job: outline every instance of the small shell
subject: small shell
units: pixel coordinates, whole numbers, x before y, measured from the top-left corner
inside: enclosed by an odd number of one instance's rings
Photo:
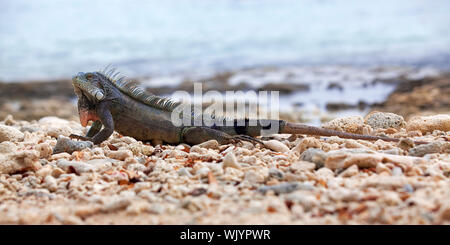
[[[279,152],[288,152],[289,150],[289,148],[284,144],[279,141],[275,140],[268,140],[270,141],[265,141],[264,144],[266,147],[274,151]]]

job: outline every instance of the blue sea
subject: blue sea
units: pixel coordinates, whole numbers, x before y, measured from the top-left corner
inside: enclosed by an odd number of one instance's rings
[[[169,0],[162,1],[152,0],[141,1],[133,0],[0,0],[0,80],[11,81],[69,78],[78,71],[98,70],[108,64],[118,67],[124,74],[133,77],[173,74],[207,73],[251,67],[295,65],[349,65],[354,66],[383,65],[431,66],[446,69],[450,68],[450,0],[383,0],[371,1],[349,0]]]

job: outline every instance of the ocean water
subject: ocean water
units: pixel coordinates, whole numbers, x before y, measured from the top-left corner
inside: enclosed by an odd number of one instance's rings
[[[13,81],[41,79],[67,78],[79,71],[97,70],[108,64],[113,64],[130,77],[171,75],[176,74],[211,73],[248,67],[296,65],[349,65],[353,66],[384,65],[430,66],[448,69],[450,62],[450,0],[385,0],[371,1],[349,0],[214,0],[169,0],[165,1],[149,0],[145,1],[131,0],[0,0],[0,80]]]

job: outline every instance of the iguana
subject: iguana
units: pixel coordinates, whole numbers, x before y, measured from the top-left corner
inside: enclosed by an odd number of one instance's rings
[[[69,137],[89,141],[98,144],[108,139],[112,134],[114,130],[125,136],[129,136],[142,141],[150,141],[154,144],[159,144],[163,142],[170,144],[186,143],[192,145],[201,143],[212,139],[216,140],[221,144],[233,143],[241,140],[262,142],[253,137],[260,136],[263,129],[267,129],[272,124],[277,126],[276,133],[287,134],[300,134],[322,136],[337,136],[343,138],[368,140],[372,141],[381,140],[395,142],[400,140],[393,138],[355,134],[295,123],[287,122],[283,120],[255,120],[252,125],[250,119],[245,119],[242,124],[238,124],[238,119],[232,119],[224,118],[219,120],[224,120],[223,126],[214,125],[210,126],[203,125],[199,126],[175,126],[171,120],[171,114],[180,103],[149,93],[134,83],[127,80],[123,77],[116,79],[118,74],[114,69],[105,71],[82,73],[78,73],[72,80],[75,92],[78,98],[78,109],[81,125],[85,128],[89,121],[94,121],[86,136],[73,135]]]

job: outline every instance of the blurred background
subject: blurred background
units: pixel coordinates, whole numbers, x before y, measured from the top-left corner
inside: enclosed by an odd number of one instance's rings
[[[166,1],[108,0],[0,0],[0,120],[9,113],[19,118],[32,119],[48,114],[69,118],[75,116],[70,77],[80,71],[97,71],[111,64],[128,77],[139,81],[153,93],[168,95],[177,90],[192,90],[192,82],[203,82],[205,90],[279,90],[281,94],[280,108],[287,119],[315,124],[343,115],[363,115],[371,110],[389,110],[406,116],[429,111],[450,111],[448,73],[450,66],[450,2],[446,0],[390,0],[368,1],[346,0],[215,0],[170,0]]]

